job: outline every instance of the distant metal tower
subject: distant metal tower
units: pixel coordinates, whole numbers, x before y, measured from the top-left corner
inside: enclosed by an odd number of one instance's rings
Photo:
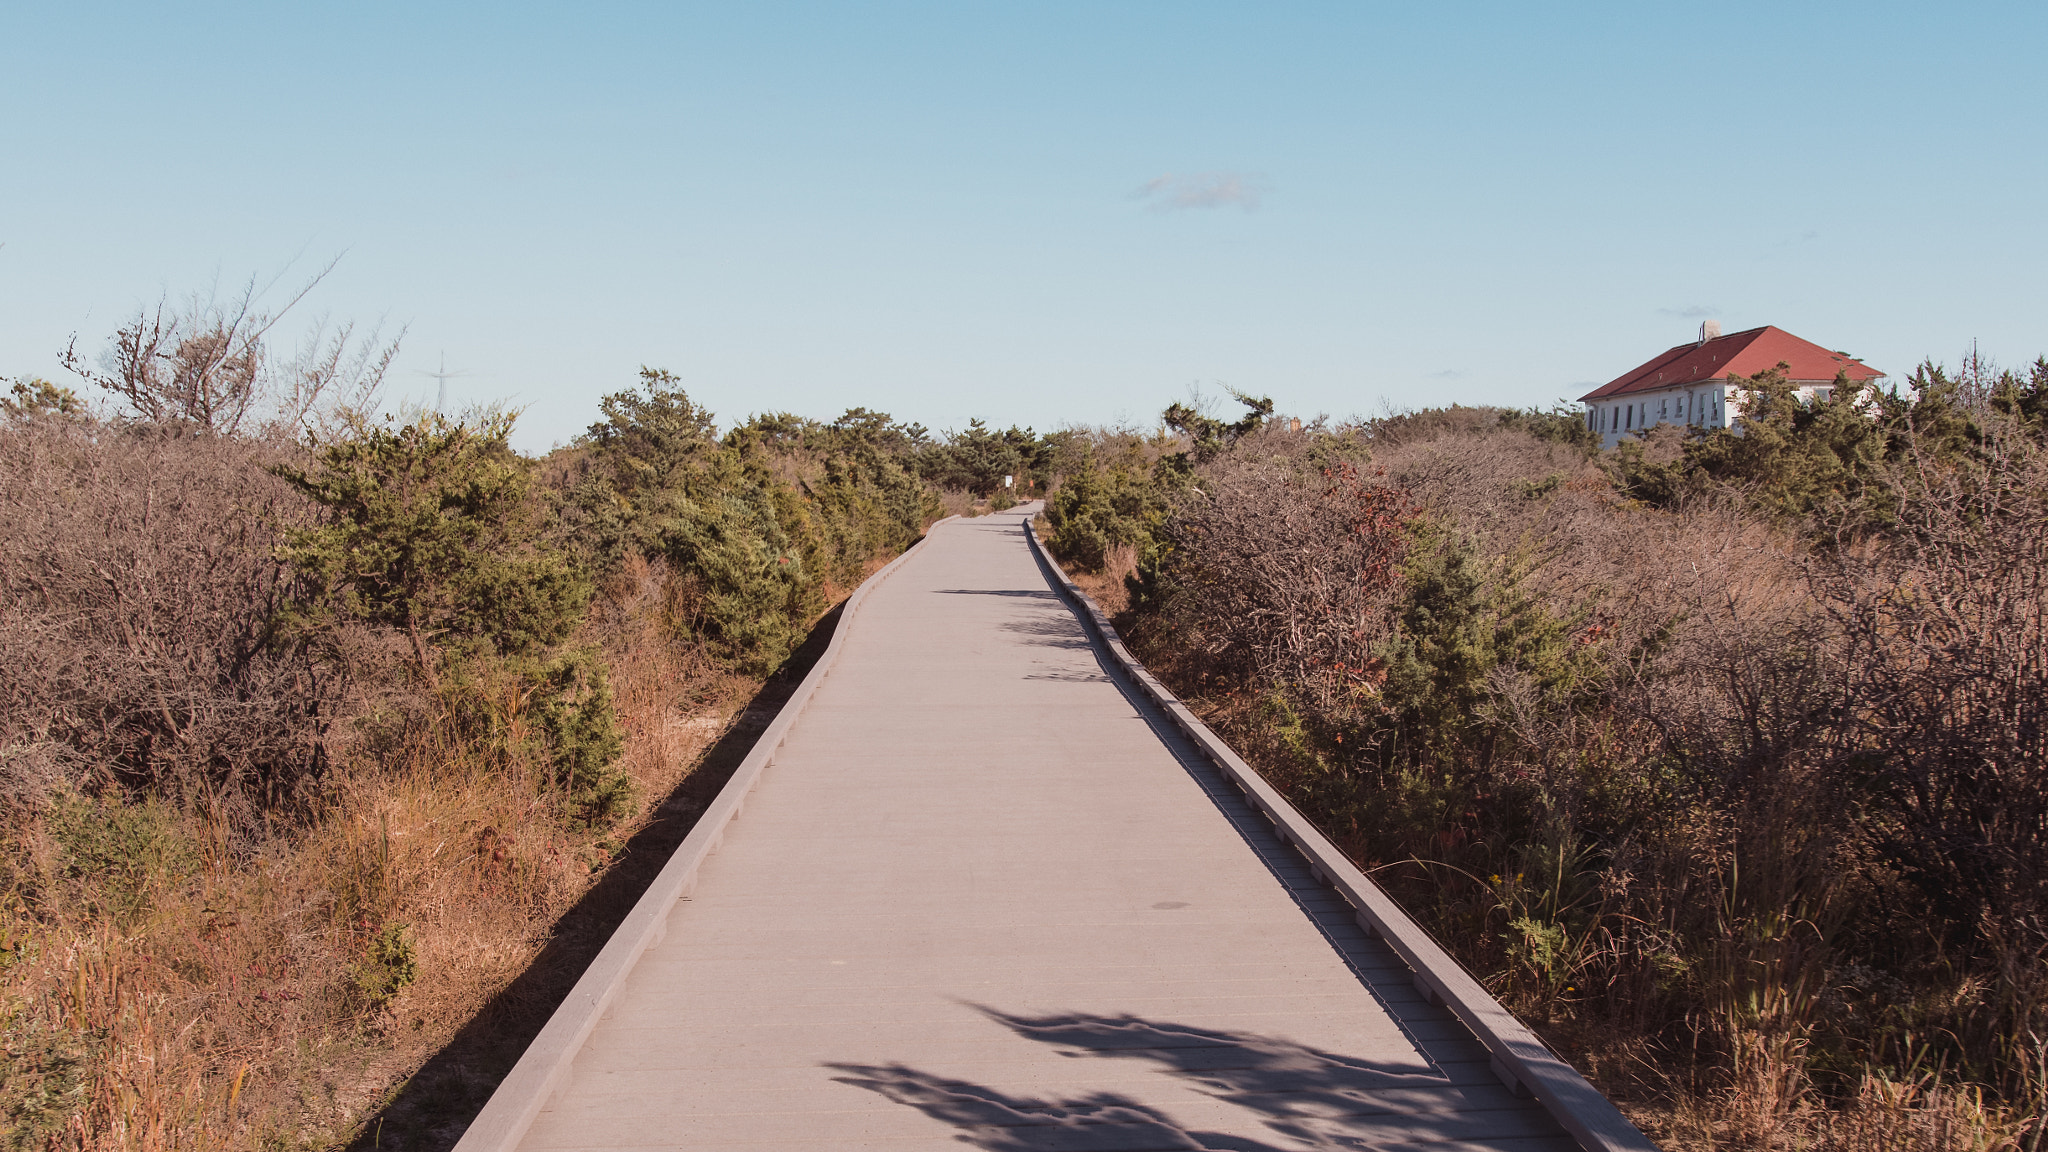
[[[467,372],[448,372],[445,367],[445,350],[440,354],[440,370],[432,372],[415,370],[421,374],[437,380],[438,386],[436,404],[434,410],[437,414],[446,414],[446,383],[448,379],[469,375]]]

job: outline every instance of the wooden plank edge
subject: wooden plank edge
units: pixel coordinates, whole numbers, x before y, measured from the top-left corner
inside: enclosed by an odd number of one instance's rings
[[[1052,573],[1089,631],[1124,671],[1275,825],[1276,832],[1306,857],[1313,871],[1351,904],[1361,927],[1381,938],[1410,966],[1418,991],[1450,1009],[1488,1050],[1495,1075],[1514,1093],[1533,1096],[1588,1152],[1656,1152],[1656,1146],[1574,1068],[1559,1057],[1446,952],[1414,919],[1136,659],[1099,606],[1073,582],[1043,547],[1028,518],[1023,530],[1041,564]]]
[[[849,596],[825,651],[646,890],[460,1138],[454,1152],[512,1152],[555,1093],[573,1084],[573,1061],[644,952],[664,939],[669,913],[693,889],[700,865],[716,848],[750,792],[837,659],[851,620],[868,594],[908,560],[929,533],[865,581]],[[933,523],[934,529],[958,516]]]

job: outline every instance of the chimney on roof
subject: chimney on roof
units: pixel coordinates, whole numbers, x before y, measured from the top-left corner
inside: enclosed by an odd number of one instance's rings
[[[1716,320],[1706,320],[1701,324],[1699,342],[1703,344],[1708,341],[1719,338],[1722,334],[1720,322]]]

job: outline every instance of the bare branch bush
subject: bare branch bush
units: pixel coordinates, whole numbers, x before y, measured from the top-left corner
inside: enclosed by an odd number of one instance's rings
[[[330,761],[361,680],[385,661],[382,642],[361,629],[341,630],[322,651],[279,635],[278,619],[289,591],[289,573],[273,553],[279,529],[310,520],[308,503],[263,469],[272,452],[262,445],[222,436],[196,440],[156,430],[44,419],[0,425],[0,644],[11,656],[0,664],[0,740],[7,790],[17,801],[38,802],[52,786],[145,788],[221,811],[240,830],[257,826],[259,810],[289,806]]]
[[[127,421],[221,436],[255,435],[272,440],[290,440],[307,431],[328,432],[350,413],[365,414],[372,406],[400,341],[381,344],[374,330],[359,337],[352,323],[331,329],[321,320],[294,354],[280,360],[268,343],[276,327],[335,267],[331,262],[274,310],[263,307],[257,282],[252,278],[237,296],[196,295],[174,308],[166,298],[142,310],[117,331],[100,357],[88,358],[74,338],[60,358],[67,369],[112,398],[116,416]]]
[[[1203,483],[1188,493],[1164,532],[1166,546],[1184,562],[1174,568],[1171,613],[1183,651],[1202,660],[1204,675],[1251,683],[1288,683],[1328,708],[1359,694],[1372,695],[1385,675],[1373,650],[1391,632],[1390,614],[1399,590],[1395,570],[1405,550],[1403,522],[1411,510],[1405,493],[1368,468],[1344,461],[1318,463],[1295,453],[1273,453],[1281,434],[1263,436],[1260,447],[1226,457],[1204,470]]]
[[[1987,990],[1958,1006],[1959,1018],[1943,1024],[1959,1041],[1956,1056],[2010,1095],[2026,1086],[2019,1073],[2034,1036],[2048,1034],[2048,452],[2010,423],[1993,419],[1975,467],[1957,469],[1911,459],[1906,530],[1885,547],[1863,549],[1816,568],[1816,591],[1842,641],[1839,659],[1828,667],[1836,706],[1826,735],[1838,791],[1865,797],[1870,852],[1875,862],[1896,875],[1933,915],[1918,926],[1925,946],[1984,976]]]

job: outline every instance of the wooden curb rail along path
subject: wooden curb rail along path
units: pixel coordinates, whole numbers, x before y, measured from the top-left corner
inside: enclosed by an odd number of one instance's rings
[[[811,1152],[854,1147],[895,1152],[1216,1149],[1256,1152],[1332,1147],[1618,1152],[1652,1147],[1605,1100],[1498,1005],[1373,884],[1130,657],[1113,628],[1038,549],[1026,509],[947,522],[854,592],[822,657],[464,1135],[457,1152],[726,1148]]]

